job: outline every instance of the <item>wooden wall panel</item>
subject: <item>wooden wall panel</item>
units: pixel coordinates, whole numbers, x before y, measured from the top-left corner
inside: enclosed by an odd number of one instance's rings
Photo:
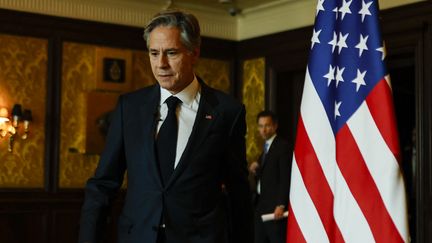
[[[7,212],[0,212],[0,242],[11,243],[26,243],[30,242],[35,243],[43,243],[48,241],[48,215],[43,212],[37,211],[34,209],[27,210],[18,209],[14,210],[11,210]]]

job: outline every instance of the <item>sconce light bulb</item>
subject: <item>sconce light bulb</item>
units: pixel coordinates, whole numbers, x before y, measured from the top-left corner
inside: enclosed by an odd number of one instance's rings
[[[2,107],[1,109],[0,107],[0,118],[7,118],[8,116],[8,110],[6,108]]]
[[[25,132],[26,131],[28,131],[30,122],[29,120],[24,120],[23,124]]]
[[[19,120],[19,116],[14,115],[12,119],[12,123],[13,127],[17,127],[18,125]]]
[[[9,126],[8,130],[10,134],[14,135],[16,132],[16,131],[15,127],[11,126]]]

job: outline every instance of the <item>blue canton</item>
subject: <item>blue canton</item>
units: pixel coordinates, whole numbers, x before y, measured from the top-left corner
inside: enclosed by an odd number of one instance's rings
[[[316,12],[317,16],[312,39],[312,45],[309,59],[308,68],[312,81],[325,108],[329,120],[335,134],[347,121],[358,108],[378,82],[384,78],[387,72],[383,61],[385,57],[384,44],[381,38],[378,22],[378,2],[374,0],[319,0]]]

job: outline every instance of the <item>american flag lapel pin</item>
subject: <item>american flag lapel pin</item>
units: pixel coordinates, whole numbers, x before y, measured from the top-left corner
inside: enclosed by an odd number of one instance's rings
[[[208,114],[206,116],[205,114],[205,119],[210,120],[214,119],[213,118],[213,116]]]

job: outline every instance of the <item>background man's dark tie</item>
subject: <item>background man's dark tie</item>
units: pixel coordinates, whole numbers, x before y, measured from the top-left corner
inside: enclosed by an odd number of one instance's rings
[[[177,97],[171,96],[165,101],[168,107],[168,114],[161,127],[158,134],[156,144],[156,149],[160,168],[164,183],[166,184],[171,176],[174,169],[174,164],[176,156],[176,152],[178,131],[178,123],[176,113],[177,106],[181,101]]]
[[[265,141],[263,145],[263,149],[262,158],[261,165],[264,165],[266,157],[266,155],[268,151],[268,143],[266,142]]]

